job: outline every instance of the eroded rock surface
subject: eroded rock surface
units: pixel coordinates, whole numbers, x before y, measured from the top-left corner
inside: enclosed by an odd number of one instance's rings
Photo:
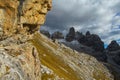
[[[34,47],[29,41],[31,39],[32,39],[33,34],[37,32],[40,25],[44,23],[46,14],[51,8],[51,0],[0,0],[0,80],[41,80],[40,63],[39,56],[38,58],[38,53]]]

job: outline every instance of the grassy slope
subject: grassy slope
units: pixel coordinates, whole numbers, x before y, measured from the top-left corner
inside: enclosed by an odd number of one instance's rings
[[[36,35],[35,33],[34,39],[32,41],[33,44],[37,49],[38,50],[41,63],[49,68],[58,76],[65,79],[66,80],[94,80],[92,79],[99,80],[113,80],[109,78],[111,77],[110,76],[108,72],[104,66],[99,63],[92,57],[81,53],[82,54],[79,54],[76,52],[66,47],[63,46],[65,45],[60,46],[59,44],[55,43],[48,39],[44,36],[38,33]],[[50,79],[54,80],[55,75],[53,75],[43,74],[42,76],[42,80],[48,80],[48,78],[52,78]]]

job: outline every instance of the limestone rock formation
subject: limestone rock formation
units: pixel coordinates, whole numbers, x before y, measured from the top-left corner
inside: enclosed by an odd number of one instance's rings
[[[36,31],[38,31],[38,27],[42,24],[44,23],[46,14],[51,8],[51,0],[0,0],[0,80],[41,80],[40,63],[39,56],[38,58],[38,53],[35,48],[30,42],[30,40]]]

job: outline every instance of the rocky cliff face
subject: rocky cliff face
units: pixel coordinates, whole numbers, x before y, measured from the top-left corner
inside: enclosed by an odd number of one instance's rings
[[[51,8],[51,0],[0,0],[0,51],[0,80],[113,80],[112,76],[106,68],[94,58],[88,55],[82,53],[80,54],[72,49],[68,48],[61,44],[55,43],[51,40],[45,37],[37,32],[40,25],[44,23],[46,14]]]
[[[37,30],[40,25],[44,23],[46,14],[51,7],[51,0],[0,0],[0,80],[41,80],[40,63],[39,56],[38,58],[38,53],[34,47],[29,41]]]
[[[38,26],[39,26],[44,23],[45,19],[45,18],[47,11],[51,9],[51,0],[9,0],[11,1],[6,0],[2,1],[4,0],[0,0],[0,14],[1,12],[0,16],[1,14],[0,21],[1,28],[3,31],[3,35],[6,35],[7,37],[17,33],[31,33],[37,30],[38,30]],[[2,34],[2,31],[1,32]]]

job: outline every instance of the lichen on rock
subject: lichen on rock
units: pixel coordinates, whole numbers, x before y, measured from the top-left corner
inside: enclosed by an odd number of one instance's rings
[[[44,23],[45,19],[45,17],[47,13],[51,8],[51,0],[8,0],[10,1],[6,0],[0,0],[0,14],[1,12],[0,16],[1,14],[0,19],[0,28],[4,29],[3,30],[4,35],[3,33],[3,35],[10,36],[17,33],[23,33],[21,32],[25,31],[25,33],[31,31],[31,30],[35,31],[39,29],[37,28],[42,24]]]
[[[0,80],[41,80],[40,63],[39,56],[38,58],[38,53],[36,50],[36,48],[28,41],[33,38],[32,37],[38,30],[40,25],[44,23],[46,14],[51,8],[51,0],[0,0]]]

